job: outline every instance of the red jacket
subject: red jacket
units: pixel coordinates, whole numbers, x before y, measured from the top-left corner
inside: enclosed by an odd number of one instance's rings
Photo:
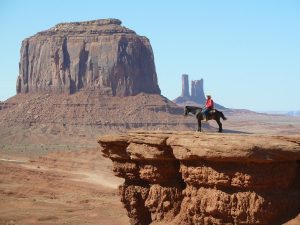
[[[205,107],[208,109],[213,109],[214,107],[214,103],[212,99],[207,99],[206,102]]]

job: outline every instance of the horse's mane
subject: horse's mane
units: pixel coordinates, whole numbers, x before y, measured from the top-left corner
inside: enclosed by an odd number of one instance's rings
[[[195,110],[199,109],[202,110],[202,108],[201,107],[193,106],[184,106],[187,108],[191,110]]]

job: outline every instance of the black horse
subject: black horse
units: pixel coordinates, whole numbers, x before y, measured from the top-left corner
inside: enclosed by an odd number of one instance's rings
[[[205,119],[203,117],[202,108],[193,106],[185,106],[184,115],[186,116],[190,113],[196,116],[196,117],[198,121],[198,131],[201,132],[201,120]],[[222,133],[222,123],[220,122],[220,118],[222,118],[224,120],[228,119],[224,116],[223,112],[219,111],[213,108],[207,117],[207,120],[216,120],[217,123],[219,127],[219,131],[218,132]]]

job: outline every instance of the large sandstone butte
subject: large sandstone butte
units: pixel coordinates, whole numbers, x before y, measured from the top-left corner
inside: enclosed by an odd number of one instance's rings
[[[193,132],[161,132],[141,132],[143,131],[115,136],[103,136],[99,138],[102,153],[113,161],[113,170],[116,176],[125,178],[125,182],[119,189],[122,201],[127,211],[132,225],[160,224],[183,225],[241,225],[255,225],[270,225],[281,224],[295,217],[300,211],[300,136],[237,135],[200,134]]]
[[[125,27],[121,26],[121,21],[117,19],[105,19],[83,22],[63,23],[59,24],[48,30],[39,33],[22,41],[19,75],[17,82],[17,93],[74,93],[80,90],[93,90],[98,91],[105,95],[112,96],[128,96],[135,95],[142,92],[160,94],[160,90],[158,85],[153,53],[149,40],[145,37],[137,35],[135,32]]]

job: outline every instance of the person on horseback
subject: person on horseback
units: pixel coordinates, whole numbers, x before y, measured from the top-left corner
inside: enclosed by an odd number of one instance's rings
[[[205,102],[205,107],[203,111],[203,116],[206,121],[208,120],[208,116],[210,112],[214,107],[214,103],[211,97],[211,95],[207,95],[206,98],[207,96],[206,104]]]

